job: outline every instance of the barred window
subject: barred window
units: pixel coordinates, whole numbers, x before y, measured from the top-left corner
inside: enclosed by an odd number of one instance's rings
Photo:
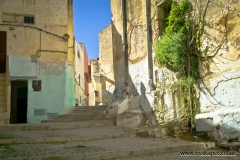
[[[28,16],[24,16],[24,23],[27,23],[34,24],[34,17]]]
[[[94,91],[95,93],[95,97],[99,97],[99,91]]]
[[[2,16],[2,20],[3,22],[18,23],[24,23],[33,24],[35,23],[34,16],[32,15],[14,14],[16,13],[3,13]]]

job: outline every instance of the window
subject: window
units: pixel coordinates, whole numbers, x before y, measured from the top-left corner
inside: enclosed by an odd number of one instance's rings
[[[158,4],[157,3],[158,9],[157,11],[158,15],[158,20],[159,34],[160,36],[163,35],[165,29],[167,25],[167,18],[169,15],[171,8],[172,0],[168,0],[170,1],[163,1]]]
[[[99,97],[99,91],[94,91],[95,93],[95,97]]]
[[[2,16],[2,21],[4,22],[19,23],[23,23],[34,24],[34,16],[32,15],[25,15],[10,13],[3,13]]]
[[[77,52],[78,57],[80,60],[80,54],[81,53]]]
[[[33,80],[32,83],[32,87],[34,91],[41,91],[41,80]]]
[[[24,16],[24,23],[34,24],[34,17],[32,16]]]

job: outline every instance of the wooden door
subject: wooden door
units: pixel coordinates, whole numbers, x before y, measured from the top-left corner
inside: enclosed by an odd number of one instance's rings
[[[6,32],[4,31],[0,31],[0,73],[5,73],[6,71]]]

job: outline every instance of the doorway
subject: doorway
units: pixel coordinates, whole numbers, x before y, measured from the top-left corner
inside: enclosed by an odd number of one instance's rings
[[[0,31],[0,73],[5,73],[6,71],[6,39],[7,35],[5,31]]]
[[[27,123],[27,111],[28,93],[28,85],[27,81],[11,81],[11,106],[10,123],[12,124],[23,123]]]

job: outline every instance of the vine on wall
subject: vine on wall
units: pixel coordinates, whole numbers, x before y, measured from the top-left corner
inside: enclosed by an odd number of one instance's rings
[[[191,118],[191,125],[195,120],[195,115],[200,112],[200,106],[199,101],[197,97],[197,88],[200,89],[199,84],[200,83],[204,85],[206,90],[208,90],[202,79],[200,75],[199,68],[200,62],[204,67],[212,63],[216,65],[213,59],[219,52],[219,51],[227,41],[227,22],[228,16],[230,9],[229,3],[224,4],[219,2],[219,5],[217,2],[209,0],[204,1],[192,0],[190,4],[190,0],[181,0],[180,2],[176,1],[173,1],[169,15],[167,19],[167,26],[163,35],[160,40],[157,40],[155,44],[155,50],[158,61],[169,69],[175,72],[178,77],[180,83],[176,84],[181,86],[183,93],[185,105],[188,109],[188,112]],[[206,23],[206,16],[209,5],[216,7],[220,12],[224,23],[222,27],[216,28],[212,27],[209,23]],[[203,45],[203,38],[211,39],[216,42],[216,46],[210,48]],[[210,32],[210,30],[218,31],[219,35],[218,37]]]
[[[156,41],[155,46],[155,50],[158,61],[164,65],[169,69],[176,73],[180,81],[179,85],[181,86],[184,97],[184,102],[190,116],[191,126],[192,129],[192,124],[194,120],[195,115],[200,112],[198,100],[196,96],[195,91],[193,86],[198,80],[200,76],[198,71],[199,61],[198,56],[194,52],[199,49],[196,44],[198,43],[198,39],[197,30],[199,29],[194,28],[194,24],[196,23],[191,17],[192,4],[187,0],[184,0],[180,3],[174,1],[171,6],[171,10],[167,19],[167,27],[165,28],[165,32],[161,39]]]

